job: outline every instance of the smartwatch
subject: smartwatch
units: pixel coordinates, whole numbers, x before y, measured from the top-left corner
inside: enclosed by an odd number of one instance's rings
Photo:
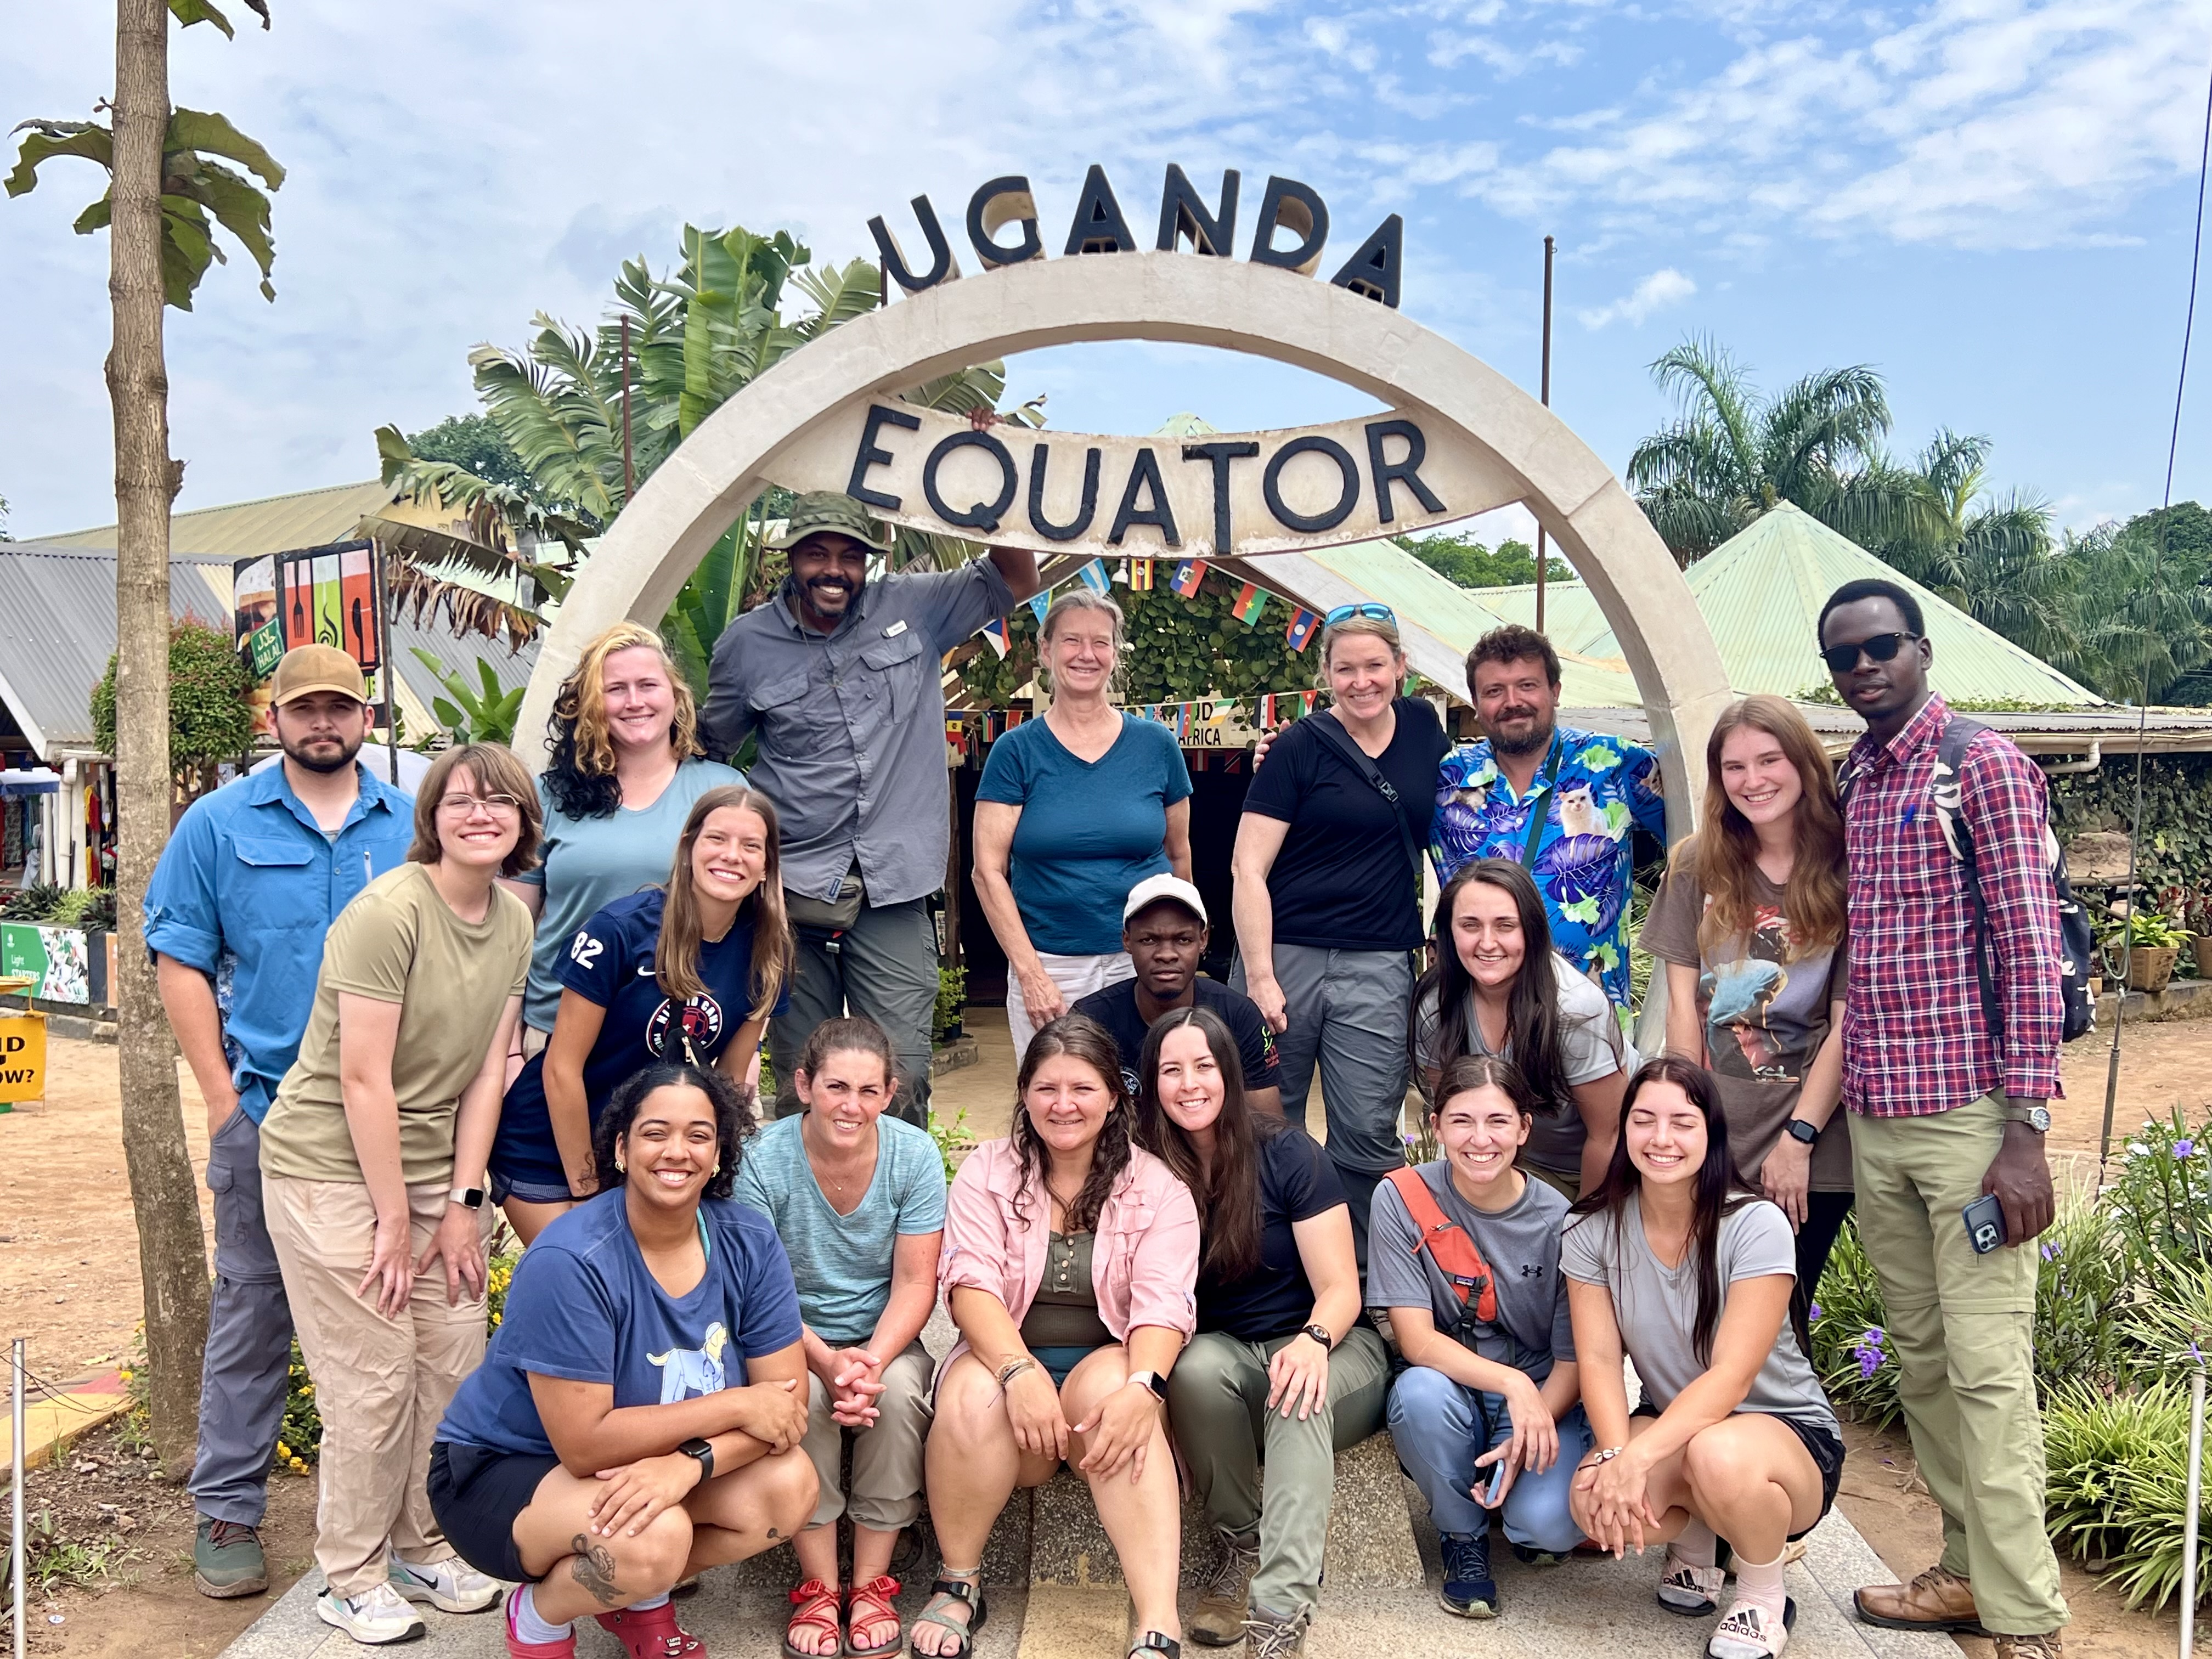
[[[486,1194],[483,1188],[472,1187],[465,1188],[458,1188],[449,1192],[449,1202],[472,1211],[479,1210],[484,1202]]]
[[[713,1477],[714,1457],[711,1443],[706,1438],[694,1437],[681,1443],[676,1450],[694,1459],[700,1467],[700,1483],[702,1486]]]
[[[1328,1327],[1317,1322],[1302,1327],[1302,1333],[1321,1345],[1326,1350],[1333,1349],[1335,1340]]]
[[[1129,1383],[1140,1384],[1147,1389],[1158,1401],[1164,1405],[1169,1395],[1166,1380],[1155,1370],[1137,1370],[1130,1373],[1127,1380]]]
[[[1819,1128],[1808,1121],[1793,1115],[1785,1121],[1784,1130],[1791,1138],[1809,1147],[1817,1142],[1820,1132]]]

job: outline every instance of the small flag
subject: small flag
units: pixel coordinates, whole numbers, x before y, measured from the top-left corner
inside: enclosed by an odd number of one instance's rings
[[[1276,722],[1277,694],[1266,694],[1261,697],[1261,708],[1262,726],[1272,727]]]
[[[1022,723],[1026,717],[1024,711],[1010,708],[1006,713],[1006,726],[1010,729]]]
[[[1176,705],[1175,731],[1179,740],[1187,739],[1190,734],[1190,706],[1188,702]]]
[[[1188,599],[1195,597],[1199,592],[1206,567],[1206,561],[1200,559],[1187,559],[1179,562],[1170,584],[1172,590],[1181,597]]]
[[[1048,592],[1042,592],[1030,597],[1026,602],[1041,627],[1044,621],[1052,604],[1052,597]]]
[[[1210,726],[1221,725],[1237,710],[1237,705],[1234,700],[1223,700],[1215,703],[1206,722]]]
[[[1009,625],[1006,617],[995,617],[987,623],[982,630],[983,638],[997,657],[1003,659],[1009,651],[1008,632]]]
[[[1254,583],[1248,581],[1243,585],[1232,605],[1232,614],[1242,623],[1249,626],[1255,623],[1265,607],[1267,594]]]
[[[1306,647],[1320,622],[1319,616],[1300,606],[1286,629],[1285,637],[1286,643],[1294,650],[1302,651]]]
[[[1299,710],[1301,717],[1312,714],[1317,706],[1318,692],[1314,690],[1307,690],[1299,694]]]
[[[1093,593],[1102,595],[1108,593],[1111,585],[1110,576],[1103,557],[1097,557],[1084,565],[1078,573],[1079,579]]]
[[[1133,557],[1127,561],[1127,585],[1133,592],[1152,591],[1154,585],[1153,560],[1149,557]]]

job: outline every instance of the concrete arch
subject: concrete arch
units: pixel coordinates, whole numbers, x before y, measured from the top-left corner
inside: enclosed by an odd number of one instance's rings
[[[842,326],[793,356],[720,408],[663,464],[610,529],[564,602],[542,647],[517,728],[530,760],[543,764],[539,743],[557,686],[599,632],[625,617],[654,625],[716,539],[775,474],[778,453],[849,402],[909,386],[974,362],[1067,342],[1141,338],[1211,345],[1289,362],[1362,390],[1388,405],[1413,405],[1458,428],[1526,483],[1525,501],[1598,600],[1642,692],[1664,769],[1673,836],[1689,829],[1704,776],[1697,758],[1729,691],[1716,646],[1673,559],[1612,471],[1557,416],[1487,364],[1398,312],[1340,288],[1248,262],[1178,253],[1122,253],[1034,260],[934,288]]]

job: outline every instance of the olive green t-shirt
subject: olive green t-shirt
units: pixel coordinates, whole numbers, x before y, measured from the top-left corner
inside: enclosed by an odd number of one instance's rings
[[[313,1006],[297,1059],[282,1082],[261,1131],[261,1161],[265,1172],[300,1179],[354,1182],[363,1181],[341,1095],[337,1009],[341,992],[402,1006],[391,1073],[398,1109],[403,1176],[410,1186],[452,1179],[458,1098],[484,1063],[507,1000],[525,989],[533,932],[532,921],[520,900],[496,886],[484,921],[471,925],[455,915],[438,893],[424,865],[410,861],[372,881],[341,911],[328,932]]]

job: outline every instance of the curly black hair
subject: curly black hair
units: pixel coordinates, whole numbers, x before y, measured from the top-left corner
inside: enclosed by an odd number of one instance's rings
[[[708,1177],[702,1196],[725,1200],[732,1195],[744,1141],[753,1133],[752,1113],[744,1093],[718,1068],[684,1063],[659,1063],[640,1069],[616,1088],[592,1128],[592,1152],[595,1167],[605,1176],[617,1169],[617,1148],[629,1133],[647,1098],[658,1089],[672,1086],[692,1087],[705,1094],[711,1103],[717,1128],[719,1168]]]

